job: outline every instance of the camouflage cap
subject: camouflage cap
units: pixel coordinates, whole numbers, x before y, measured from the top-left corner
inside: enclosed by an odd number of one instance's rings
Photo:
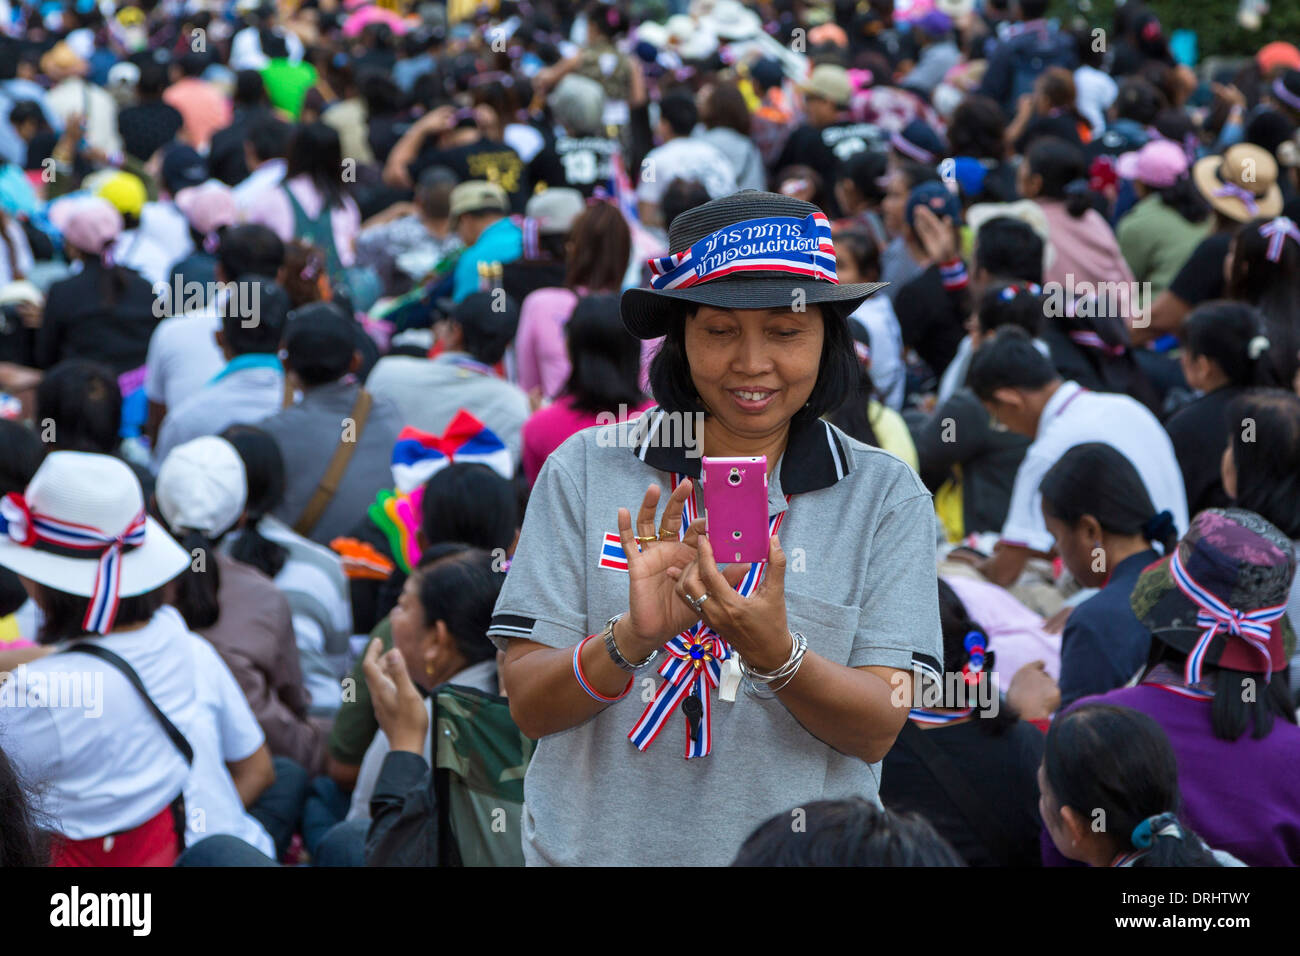
[[[1241,509],[1208,509],[1197,515],[1176,551],[1183,569],[1200,587],[1231,608],[1246,614],[1287,603],[1296,567],[1294,548],[1283,532],[1257,514]],[[1155,639],[1185,654],[1191,651],[1206,629],[1196,622],[1200,608],[1178,585],[1171,571],[1171,555],[1148,567],[1139,578],[1130,600],[1134,613]],[[1250,673],[1265,672],[1263,657],[1244,640],[1221,631],[1211,641],[1204,663]],[[1296,639],[1285,616],[1273,623],[1268,644],[1273,672],[1284,669]]]

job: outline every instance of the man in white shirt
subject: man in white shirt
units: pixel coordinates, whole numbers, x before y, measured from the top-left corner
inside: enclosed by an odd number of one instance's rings
[[[1069,448],[1088,442],[1105,442],[1123,453],[1135,466],[1157,510],[1169,510],[1180,536],[1189,525],[1183,477],[1169,437],[1157,419],[1140,403],[1126,395],[1092,392],[1071,381],[1063,381],[1022,328],[1008,325],[974,355],[966,381],[993,418],[1009,430],[1033,439],[1014,481],[1008,514],[994,555],[977,566],[988,579],[1005,587],[1014,583],[1031,555],[1048,555],[1054,544],[1042,514],[1039,484],[1044,475]]]
[[[641,220],[648,225],[666,228],[669,224],[662,221],[660,202],[667,185],[677,178],[697,181],[704,185],[713,200],[737,191],[737,186],[731,161],[710,144],[690,136],[698,121],[698,110],[692,96],[682,93],[670,93],[661,101],[658,134],[664,144],[651,150],[643,160],[636,189]]]
[[[377,397],[386,397],[398,406],[405,424],[440,436],[461,408],[473,414],[506,444],[517,467],[521,457],[521,428],[531,413],[527,395],[518,386],[498,376],[493,366],[500,361],[518,326],[519,308],[512,298],[505,297],[502,309],[495,308],[495,293],[473,293],[457,305],[451,318],[439,324],[436,330],[444,351],[434,359],[390,355],[378,361],[367,381],[367,389]]]
[[[185,312],[191,297],[186,290],[164,285],[155,287],[155,308],[160,315],[171,315],[156,326],[151,336],[146,359],[145,391],[149,401],[148,435],[156,440],[167,409],[177,407],[220,373],[226,364],[215,337],[220,327],[226,297],[220,291],[205,309]],[[217,277],[220,282],[234,282],[247,275],[277,276],[284,259],[284,245],[272,231],[263,226],[244,225],[227,228],[218,251]]]
[[[293,128],[280,120],[268,117],[257,121],[249,128],[244,147],[247,168],[251,171],[247,177],[232,188],[240,221],[246,221],[266,191],[277,188],[284,180],[287,169],[286,157]]]

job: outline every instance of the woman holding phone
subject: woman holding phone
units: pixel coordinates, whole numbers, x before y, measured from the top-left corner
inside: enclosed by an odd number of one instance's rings
[[[503,673],[513,716],[523,732],[539,741],[526,777],[522,839],[526,860],[535,864],[726,865],[756,824],[808,801],[862,796],[878,803],[879,764],[907,718],[915,671],[938,675],[942,650],[934,571],[936,530],[931,498],[913,471],[886,452],[858,443],[819,417],[840,406],[857,377],[847,317],[881,284],[838,284],[829,224],[817,206],[788,197],[748,189],[685,212],[670,224],[670,255],[651,261],[652,287],[623,293],[622,321],[638,339],[665,337],[649,373],[657,405],[636,420],[584,429],[549,455],[534,487],[516,551],[488,633],[505,653]],[[745,475],[768,486],[756,501],[723,482],[710,487],[716,541],[706,535],[698,483],[703,459],[764,456],[766,468]],[[757,564],[716,565],[722,539],[751,519],[745,501],[771,534]]]

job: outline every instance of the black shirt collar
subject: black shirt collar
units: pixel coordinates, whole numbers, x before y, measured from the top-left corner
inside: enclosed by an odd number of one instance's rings
[[[826,421],[816,418],[809,420],[792,422],[786,449],[779,466],[780,488],[786,494],[797,494],[819,490],[830,486],[849,473],[849,456],[843,435]],[[688,455],[703,437],[688,433],[679,434],[662,409],[655,407],[643,413],[643,418],[648,424],[632,433],[640,439],[631,451],[637,457],[658,470],[678,473],[698,480],[701,473],[701,457],[697,454]]]

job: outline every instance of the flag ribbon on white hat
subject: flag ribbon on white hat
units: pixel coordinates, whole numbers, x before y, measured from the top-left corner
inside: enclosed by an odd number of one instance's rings
[[[146,526],[144,509],[140,510],[120,534],[112,535],[90,526],[62,520],[32,512],[21,494],[11,493],[0,499],[0,531],[21,546],[72,557],[90,557],[85,552],[99,552],[95,583],[83,623],[86,632],[104,634],[111,630],[118,609],[122,554],[125,548],[144,544]]]

